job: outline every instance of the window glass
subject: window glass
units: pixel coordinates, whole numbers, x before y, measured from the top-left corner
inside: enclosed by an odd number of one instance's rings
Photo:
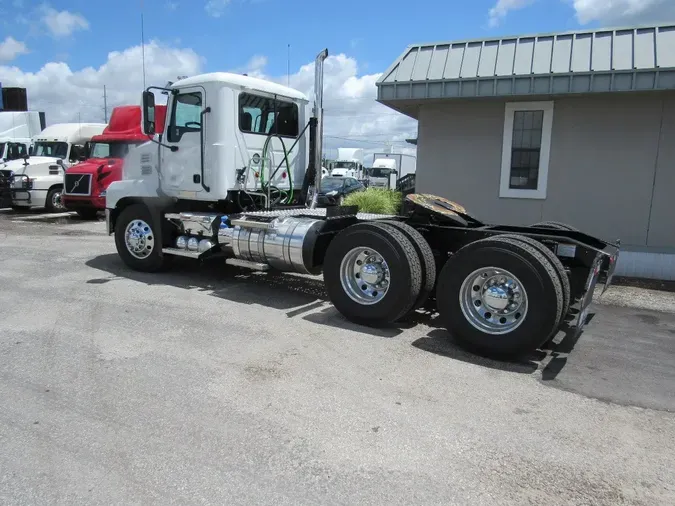
[[[93,158],[123,158],[128,154],[130,147],[139,144],[136,142],[113,141],[111,142],[97,142],[92,145],[90,157]]]
[[[241,92],[239,99],[239,127],[242,132],[265,134],[273,133],[287,137],[297,137],[299,130],[298,108],[297,104]]]
[[[7,147],[6,160],[14,160],[22,158],[28,154],[28,151],[25,144],[21,143],[11,142],[7,143]],[[2,153],[2,149],[0,149],[0,153]]]
[[[534,110],[532,111],[514,111],[513,135],[511,153],[511,167],[509,183],[509,187],[513,189],[529,189],[536,190],[538,181],[544,110]]]
[[[67,156],[68,150],[68,144],[64,142],[36,142],[33,151],[32,155],[37,156],[54,157],[63,159]]]
[[[179,93],[175,98],[168,138],[172,142],[178,142],[185,132],[199,132],[201,128],[202,96],[200,92]]]

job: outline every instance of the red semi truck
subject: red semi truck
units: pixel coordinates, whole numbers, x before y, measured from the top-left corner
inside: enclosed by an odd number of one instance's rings
[[[124,160],[130,149],[149,141],[151,139],[141,131],[141,108],[137,106],[120,106],[113,109],[109,123],[102,134],[92,137],[88,159],[67,169],[64,175],[64,190],[62,196],[62,202],[66,209],[77,212],[84,219],[94,219],[99,211],[104,211],[106,203],[106,191],[110,183],[122,179]],[[166,106],[156,106],[157,125],[164,125]]]

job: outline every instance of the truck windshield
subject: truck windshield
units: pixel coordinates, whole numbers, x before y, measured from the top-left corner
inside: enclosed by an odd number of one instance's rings
[[[32,156],[39,156],[52,157],[64,159],[66,158],[68,151],[68,144],[65,142],[36,142],[32,152]]]
[[[124,158],[128,153],[131,146],[140,144],[136,142],[118,141],[111,141],[109,142],[99,142],[93,143],[90,155],[91,158]]]
[[[380,178],[384,178],[389,177],[389,176],[393,171],[392,169],[386,168],[372,168],[370,169],[369,170],[369,176],[371,177]]]
[[[5,158],[5,143],[0,142],[0,158]]]
[[[334,163],[334,168],[341,168],[352,169],[356,168],[356,162],[351,162],[339,161]]]

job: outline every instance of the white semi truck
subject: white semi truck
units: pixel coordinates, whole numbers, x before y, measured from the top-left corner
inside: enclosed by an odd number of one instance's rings
[[[416,157],[408,154],[394,153],[375,153],[373,156],[373,163],[368,176],[369,187],[395,188],[397,180],[407,175],[415,173],[416,169]]]
[[[35,111],[0,111],[0,170],[5,162],[22,158],[29,154],[32,144],[32,138],[40,133],[44,126],[39,112]]]
[[[227,73],[211,73],[180,80],[163,88],[149,87],[143,94],[143,132],[152,136],[156,131],[154,90],[165,92],[169,96],[164,135],[140,146],[125,160],[123,180],[111,183],[106,194],[106,227],[113,236],[119,256],[132,269],[149,272],[163,270],[175,256],[219,262],[261,271],[272,269],[307,274],[323,274],[328,298],[345,318],[360,324],[378,326],[404,319],[423,306],[439,312],[442,323],[458,341],[482,353],[501,355],[528,352],[550,339],[576,307],[577,329],[582,329],[597,281],[602,274],[606,286],[610,285],[620,247],[551,221],[527,226],[488,225],[476,219],[461,206],[439,196],[412,193],[406,197],[409,210],[396,217],[361,213],[353,206],[318,207],[316,198],[321,188],[323,62],[328,54],[326,49],[317,56],[313,106],[310,110],[305,94],[269,81]]]
[[[357,179],[361,179],[363,175],[363,164],[364,154],[363,149],[355,148],[338,148],[338,155],[336,160],[332,164],[332,170],[330,175],[334,177],[353,177]]]
[[[61,201],[65,169],[87,158],[87,144],[93,136],[101,134],[107,125],[102,123],[63,123],[49,126],[33,138],[33,147],[28,157],[6,163],[4,170],[9,171],[8,182],[12,208],[16,210],[25,210],[36,207],[43,207],[50,212],[66,210]]]

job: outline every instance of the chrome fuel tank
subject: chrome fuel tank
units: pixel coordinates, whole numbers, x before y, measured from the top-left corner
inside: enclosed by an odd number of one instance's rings
[[[321,270],[314,265],[314,251],[318,237],[326,221],[303,217],[283,216],[264,224],[254,224],[250,226],[238,224],[232,229],[231,246],[235,257],[244,260],[268,264],[273,268],[282,271],[310,274],[318,274]]]

